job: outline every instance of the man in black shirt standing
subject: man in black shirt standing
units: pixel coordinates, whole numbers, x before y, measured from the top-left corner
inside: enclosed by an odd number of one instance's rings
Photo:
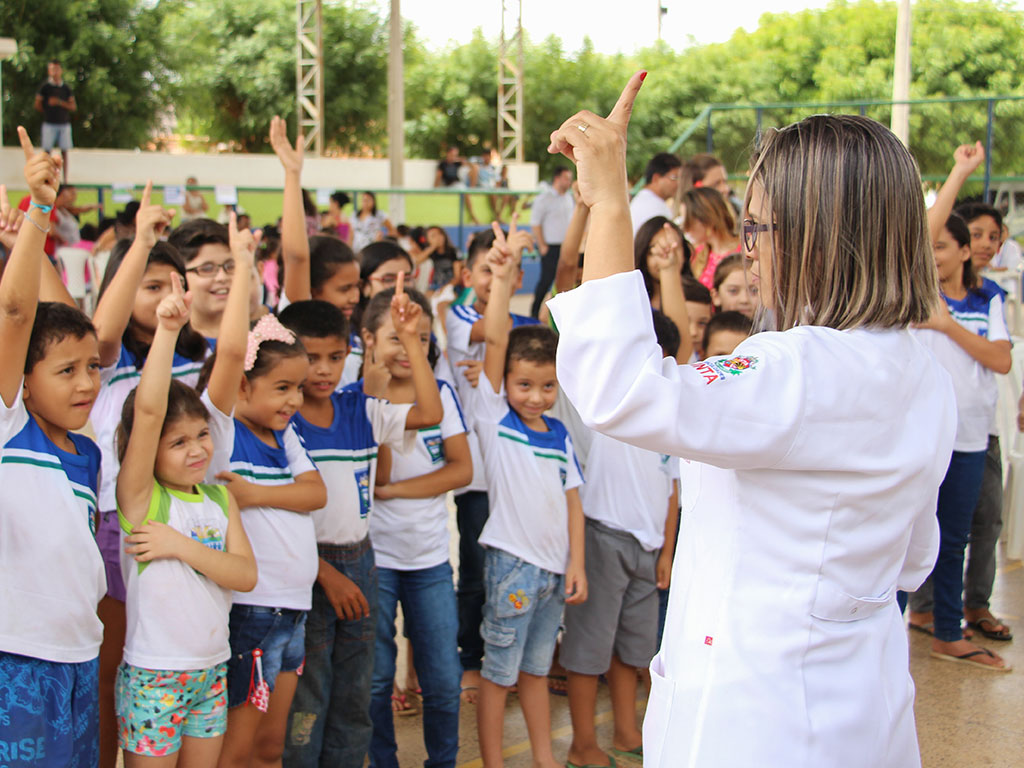
[[[58,146],[62,152],[64,181],[68,179],[68,152],[72,146],[71,131],[71,112],[78,110],[72,90],[62,79],[62,67],[60,61],[52,60],[48,63],[48,80],[41,85],[35,99],[35,109],[43,114],[41,145],[46,152]]]

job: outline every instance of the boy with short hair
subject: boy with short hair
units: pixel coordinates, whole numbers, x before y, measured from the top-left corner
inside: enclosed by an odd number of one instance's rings
[[[517,232],[513,221],[508,242],[495,224],[495,241],[487,257],[492,276],[485,316],[485,342],[484,375],[473,393],[475,418],[490,485],[491,514],[479,539],[485,550],[486,596],[482,632],[485,647],[477,723],[484,766],[500,766],[505,702],[509,687],[516,683],[531,740],[534,766],[559,766],[552,755],[547,678],[561,621],[563,603],[582,603],[588,594],[583,552],[583,516],[578,489],[583,480],[568,433],[562,423],[543,414],[552,406],[559,390],[554,367],[557,338],[552,330],[543,326],[520,327],[510,331],[509,302],[519,269],[518,256],[530,240],[528,232]]]
[[[586,565],[588,589],[600,598],[567,607],[559,660],[568,672],[568,695],[574,734],[567,758],[570,766],[615,765],[598,745],[595,718],[599,675],[606,675],[612,702],[614,727],[611,753],[642,762],[642,738],[635,707],[639,671],[646,671],[658,648],[659,590],[669,586],[678,520],[678,460],[612,439],[593,430],[586,468],[591,480],[580,492],[585,516]],[[681,335],[673,322],[659,310],[653,310],[654,329],[664,357],[672,360],[677,354]]]
[[[373,729],[370,706],[376,628],[377,582],[369,530],[377,468],[378,446],[391,444],[399,448],[416,435],[415,430],[438,422],[425,412],[431,403],[440,412],[440,398],[436,384],[417,395],[415,404],[393,404],[351,389],[336,392],[349,350],[349,324],[342,311],[332,304],[314,299],[292,303],[280,313],[280,321],[300,338],[309,356],[310,368],[303,389],[304,401],[292,422],[327,486],[327,505],[312,513],[318,544],[319,570],[307,619],[305,673],[299,679],[290,714],[283,763],[290,768],[311,768],[321,765],[362,765],[369,748]],[[412,344],[421,352],[417,358],[410,354],[410,362],[430,368],[420,346]]]
[[[227,227],[209,219],[201,218],[184,222],[171,233],[169,241],[180,253],[186,264],[188,289],[193,295],[190,323],[193,328],[209,340],[215,340],[219,332],[221,319],[227,304],[227,297],[235,265],[231,252]]]
[[[745,339],[751,335],[752,329],[752,321],[742,313],[735,311],[718,312],[711,317],[704,331],[702,347],[704,351],[704,359],[715,357],[731,355],[737,346]]]
[[[462,685],[465,699],[470,703],[476,702],[484,647],[480,632],[484,602],[484,551],[477,541],[489,515],[488,490],[479,440],[474,429],[474,404],[473,387],[463,375],[456,375],[453,382],[463,406],[474,469],[474,477],[469,485],[455,493],[459,539],[459,573],[457,595],[459,618],[459,634],[460,660],[464,671]],[[492,276],[487,254],[494,244],[495,233],[489,229],[475,233],[470,242],[465,267],[462,272],[462,284],[473,298],[472,303],[452,304],[446,314],[447,354],[453,370],[472,362],[482,362],[485,354],[484,333],[484,316],[491,293]],[[513,328],[537,324],[534,318],[510,314]],[[522,274],[517,265],[517,273],[514,277],[515,289],[521,284]]]
[[[0,505],[0,705],[0,763],[6,766],[92,766],[98,762],[98,654],[103,630],[95,611],[106,590],[104,567],[94,540],[100,452],[92,440],[72,432],[85,426],[99,387],[99,347],[94,328],[84,313],[62,304],[38,303],[45,236],[60,177],[60,159],[34,150],[25,130],[17,128],[26,159],[25,175],[32,199],[0,283],[0,483],[6,491]]]

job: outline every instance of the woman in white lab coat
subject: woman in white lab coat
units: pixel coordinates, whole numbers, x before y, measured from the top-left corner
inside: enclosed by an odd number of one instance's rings
[[[880,124],[854,116],[817,116],[766,135],[753,167],[743,227],[745,250],[776,332],[759,333],[740,344],[733,356],[682,367],[661,359],[652,330],[643,283],[630,261],[630,221],[625,193],[625,136],[632,104],[644,75],[636,74],[607,119],[581,111],[553,133],[550,150],[574,159],[591,222],[581,287],[549,302],[560,330],[558,380],[588,425],[619,440],[683,458],[680,531],[663,645],[652,665],[652,690],[644,726],[645,766],[840,768],[920,766],[906,636],[894,593],[920,585],[932,567],[937,549],[936,496],[951,455],[956,419],[951,379],[906,328],[927,319],[938,297],[917,167],[904,146]]]

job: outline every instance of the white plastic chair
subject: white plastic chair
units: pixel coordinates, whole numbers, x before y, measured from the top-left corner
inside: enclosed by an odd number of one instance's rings
[[[66,246],[60,246],[56,252],[56,256],[64,266],[64,278],[67,289],[70,294],[82,307],[88,295],[86,276],[86,265],[91,255],[89,251],[81,248]]]
[[[1024,340],[1014,338],[1013,365],[1009,374],[999,377],[999,403],[996,411],[1005,467],[1003,505],[1003,529],[1002,538],[1006,545],[1007,558],[1018,560],[1024,559],[1024,436],[1017,429],[1018,403],[1024,387]]]

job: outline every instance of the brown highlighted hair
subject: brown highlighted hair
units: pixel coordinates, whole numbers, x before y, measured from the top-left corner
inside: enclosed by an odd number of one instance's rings
[[[937,278],[931,251],[919,171],[912,156],[894,134],[874,120],[854,115],[816,115],[778,130],[767,131],[754,157],[743,209],[749,208],[752,185],[762,184],[765,198],[763,245],[771,251],[774,326],[781,331],[799,325],[818,325],[843,330],[861,327],[900,328],[927,320],[938,299]]]
[[[715,189],[702,187],[690,189],[683,193],[682,202],[685,208],[684,230],[688,230],[692,227],[694,222],[699,222],[722,238],[732,237],[736,230],[736,219],[731,207],[722,194]]]
[[[520,360],[540,365],[547,364],[555,364],[558,339],[557,334],[549,327],[545,325],[525,325],[510,330],[505,362],[505,375],[509,372],[513,363]]]

